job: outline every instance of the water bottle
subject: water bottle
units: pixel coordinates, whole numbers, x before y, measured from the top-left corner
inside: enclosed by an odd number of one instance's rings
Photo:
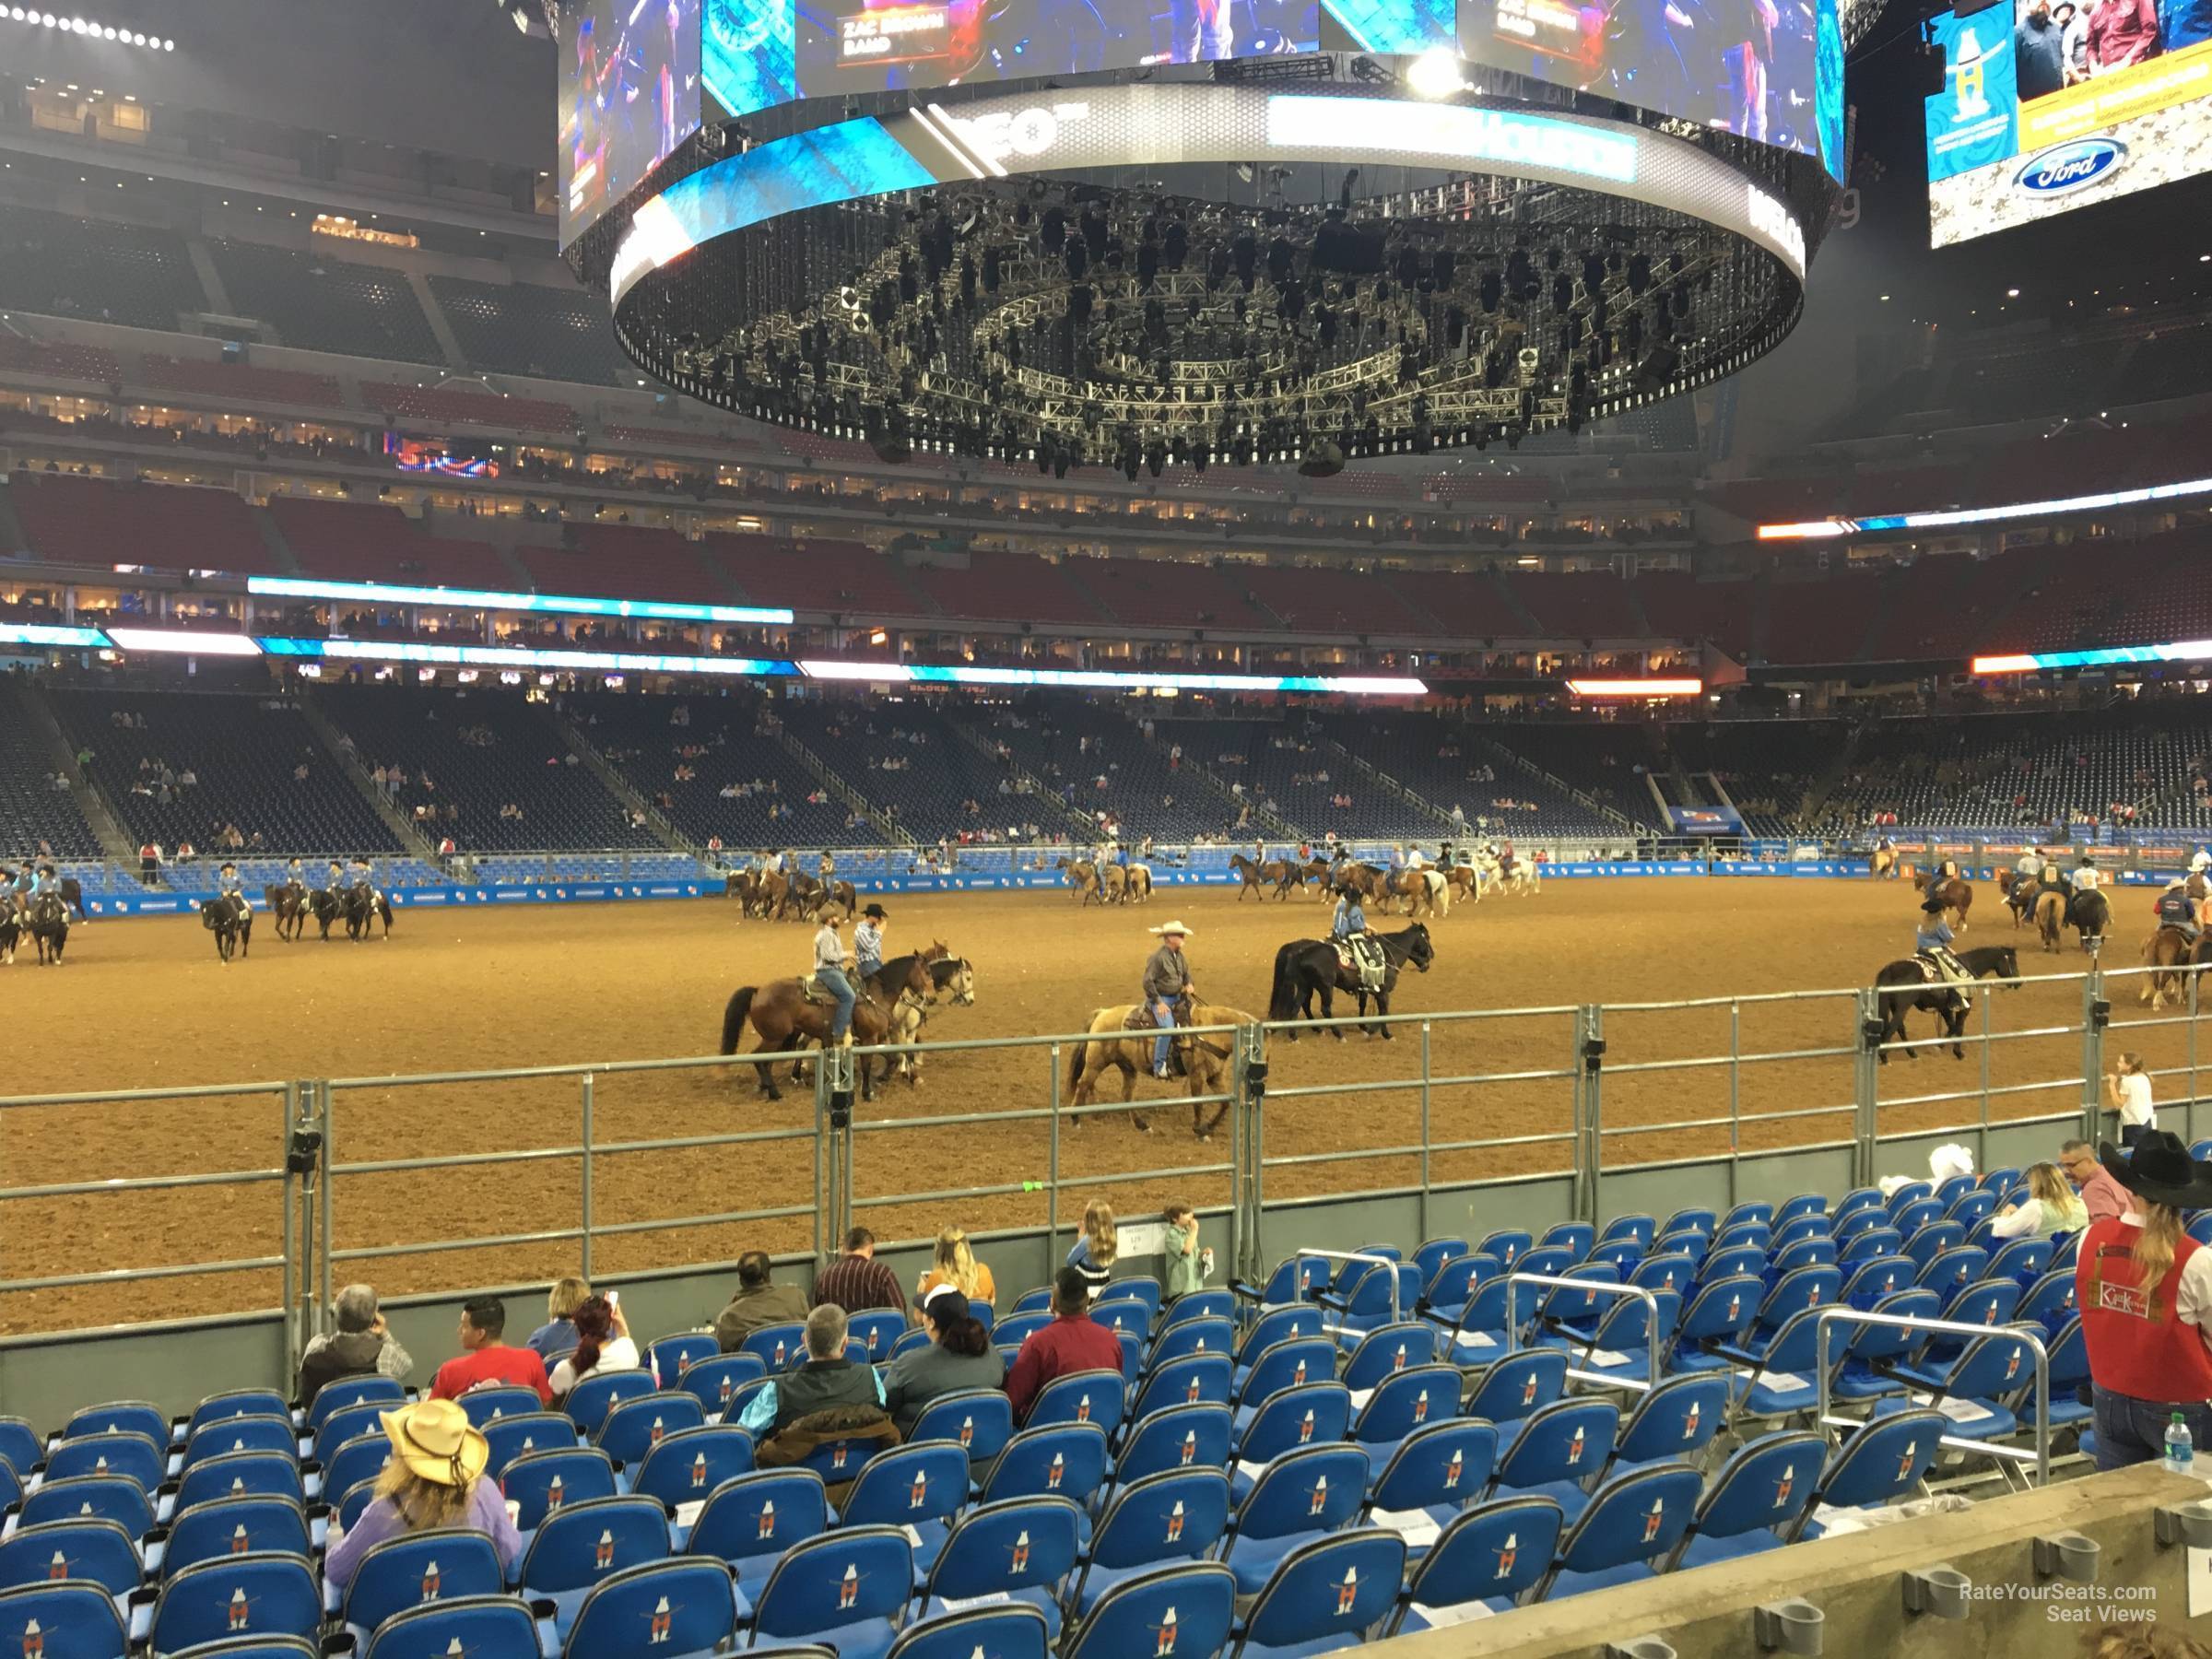
[[[2171,1472],[2185,1476],[2193,1473],[2193,1437],[2181,1412],[2172,1413],[2164,1441],[2164,1465]]]

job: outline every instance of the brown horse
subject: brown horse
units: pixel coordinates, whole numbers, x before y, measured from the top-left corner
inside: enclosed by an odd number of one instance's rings
[[[1066,1079],[1071,1107],[1091,1105],[1106,1070],[1117,1068],[1122,1072],[1123,1105],[1132,1104],[1138,1075],[1149,1073],[1157,1031],[1144,1005],[1125,1005],[1095,1010],[1086,1028],[1090,1040],[1074,1044]],[[1194,1097],[1226,1093],[1235,1044],[1232,1032],[1195,1033],[1179,1024],[1171,1046],[1182,1063],[1188,1093],[1193,1097],[1193,1130],[1198,1139],[1208,1140],[1228,1112],[1227,1101],[1217,1104],[1210,1119],[1205,1116],[1205,1103]],[[1201,1027],[1255,1024],[1254,1016],[1226,1006],[1194,1004],[1186,1009],[1190,1025]],[[1141,1109],[1133,1109],[1132,1121],[1138,1131],[1149,1133],[1149,1122]]]
[[[1064,857],[1054,860],[1054,867],[1064,872],[1073,893],[1086,905],[1095,899],[1103,904],[1105,898],[1096,865],[1088,860],[1075,861]]]
[[[2143,958],[2150,971],[2138,997],[2157,1012],[2170,999],[2178,1006],[2191,1001],[2193,983],[2198,976],[2186,971],[2212,962],[2212,935],[2201,935],[2193,943],[2182,928],[2163,924],[2144,946]]]
[[[1384,875],[1382,885],[1386,894],[1403,902],[1405,914],[1409,918],[1425,913],[1432,917],[1440,917],[1449,912],[1451,881],[1442,871],[1429,868],[1403,870]]]
[[[827,1045],[834,1005],[808,1000],[800,979],[787,977],[758,987],[741,986],[726,1004],[720,1053],[726,1056],[735,1054],[748,1019],[759,1040],[754,1055],[794,1053],[804,1040]],[[876,1047],[895,1041],[908,999],[917,1006],[928,997],[934,983],[927,967],[918,956],[909,959],[909,970],[890,1006],[865,987],[855,1002],[852,1033],[856,1046]],[[761,1060],[754,1067],[760,1092],[771,1100],[782,1098],[776,1085],[774,1060]],[[865,1100],[874,1099],[875,1072],[865,1057],[856,1067]],[[894,1062],[888,1053],[880,1056],[882,1079],[888,1081]]]
[[[1996,872],[1996,884],[2004,902],[2014,916],[2016,929],[2031,917],[2037,905],[2038,884],[2021,879],[2016,870],[2001,869]]]
[[[1932,879],[1929,871],[1920,870],[1914,872],[1914,886],[1916,891],[1930,892],[1942,900],[1947,909],[1957,916],[1957,931],[1962,934],[1966,929],[1974,890],[1967,881],[1958,877]]]
[[[2045,951],[2055,953],[2061,949],[2060,935],[2067,917],[2066,894],[2055,888],[2044,888],[2033,898],[2033,919]]]
[[[1273,886],[1277,900],[1285,897],[1294,885],[1302,892],[1312,869],[1289,860],[1270,860],[1263,862],[1239,853],[1230,856],[1230,866],[1241,881],[1239,895],[1240,903],[1246,890],[1257,891]],[[1319,873],[1325,876],[1326,865],[1318,865]]]
[[[265,886],[265,900],[275,920],[276,937],[287,942],[299,938],[303,932],[308,912],[305,889],[288,884]]]
[[[1469,900],[1479,901],[1481,895],[1481,883],[1479,875],[1474,866],[1454,864],[1443,871],[1453,900]]]

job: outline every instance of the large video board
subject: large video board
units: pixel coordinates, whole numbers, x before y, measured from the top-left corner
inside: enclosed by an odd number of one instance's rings
[[[557,49],[561,73],[559,155],[561,245],[567,246],[700,126],[700,0],[591,0],[591,4],[570,8]]]
[[[2212,2],[2187,0],[2016,0],[1968,15],[1943,14],[1929,26],[1946,55],[1946,87],[1925,104],[1932,243],[1941,247],[2212,170]]]

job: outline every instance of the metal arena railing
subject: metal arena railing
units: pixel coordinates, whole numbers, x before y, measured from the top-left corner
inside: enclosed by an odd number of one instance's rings
[[[1870,1183],[1881,1172],[1922,1174],[1938,1140],[1967,1139],[1981,1168],[2050,1157],[2066,1135],[2117,1137],[2100,1083],[2119,1051],[2157,1046],[2151,1071],[2167,1127],[2198,1135],[2199,975],[2184,971],[2176,1009],[2138,1009],[2142,969],[2088,970],[1980,984],[1960,1045],[1975,1064],[1924,1059],[1953,1041],[1923,1035],[1883,1045],[1878,994],[1867,989],[1396,1015],[1396,1041],[1363,1044],[1357,1078],[1288,1083],[1307,1046],[1358,1018],[1217,1025],[1186,1035],[1230,1040],[1218,1088],[1135,1102],[1171,1120],[1149,1140],[1101,1127],[1130,1110],[1115,1098],[1077,1107],[1067,1093],[1068,1062],[1088,1033],[930,1041],[818,1055],[803,1094],[732,1124],[730,1099],[753,1100],[758,1069],[798,1055],[707,1057],[0,1098],[0,1233],[12,1239],[0,1303],[1,1350],[84,1324],[100,1288],[265,1274],[266,1289],[205,1287],[197,1306],[282,1303],[289,1358],[327,1324],[336,1285],[371,1272],[394,1294],[446,1295],[581,1271],[594,1280],[718,1272],[746,1248],[767,1247],[786,1261],[824,1260],[856,1219],[897,1250],[957,1221],[979,1240],[1030,1240],[1052,1262],[1079,1221],[1084,1194],[1159,1192],[1166,1183],[1206,1183],[1205,1210],[1226,1218],[1230,1273],[1256,1283],[1273,1260],[1311,1241],[1348,1250],[1389,1230],[1426,1237],[1568,1214],[1579,1218]],[[954,1109],[911,1114],[858,1098],[856,1066],[881,1058],[939,1065],[1009,1051],[1040,1067],[1033,1083],[994,1086]],[[54,1124],[65,1137],[124,1168],[131,1124],[150,1113],[225,1112],[223,1134],[168,1135],[166,1145],[204,1147],[206,1168],[94,1179],[76,1174]],[[97,1238],[160,1237],[162,1230],[107,1224],[196,1194],[220,1194],[215,1224],[167,1230],[261,1244],[145,1263],[99,1259]],[[1370,1128],[1355,1137],[1334,1113],[1295,1151],[1269,1151],[1268,1119],[1300,1105],[1355,1106]],[[1991,1004],[2057,994],[2067,1014],[2005,1030]],[[493,1172],[535,1167],[548,1172],[518,1206]],[[1222,1116],[1210,1142],[1183,1140],[1184,1108]],[[1757,1028],[1774,1018],[1831,1040],[1768,1041]],[[1485,1068],[1463,1058],[1511,1044],[1516,1059]],[[256,1189],[268,1189],[266,1227],[245,1218]],[[916,1179],[926,1169],[980,1171],[972,1181]]]

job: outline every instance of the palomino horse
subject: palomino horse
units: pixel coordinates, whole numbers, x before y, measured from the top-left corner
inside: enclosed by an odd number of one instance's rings
[[[2033,890],[2032,916],[2044,950],[2054,954],[2061,949],[2060,934],[2067,915],[2067,895],[2060,888],[2045,888]]]
[[[1105,903],[1117,905],[1140,900],[1150,892],[1150,873],[1148,867],[1134,864],[1125,865],[1115,863],[1104,863],[1098,867]]]
[[[1094,899],[1103,903],[1105,896],[1100,884],[1097,865],[1088,860],[1073,861],[1064,857],[1054,860],[1054,867],[1064,872],[1073,893],[1086,905]]]
[[[1962,1035],[1969,1006],[1966,997],[1955,982],[1931,979],[1918,958],[1889,961],[1877,973],[1875,981],[1882,1015],[1879,1062],[1888,1064],[1889,1043],[1907,1041],[1906,1012],[1918,1011],[1937,1015],[1940,1024],[1939,1040],[1949,1040],[1955,1058],[1963,1059]],[[2018,973],[2015,947],[2006,945],[1985,947],[1956,953],[1959,961],[1973,980],[1994,977],[2017,981]],[[1917,1050],[1908,1047],[1902,1050],[1907,1059],[1917,1058]],[[2005,988],[2018,990],[2017,982]]]
[[[725,1006],[720,1053],[726,1056],[735,1053],[748,1020],[759,1039],[755,1055],[794,1054],[806,1039],[827,1045],[834,1005],[810,1001],[800,980],[787,977],[758,987],[741,986]],[[851,1032],[857,1045],[876,1048],[891,1042],[900,1015],[865,991],[856,998]],[[908,963],[907,976],[898,986],[899,1002],[912,998],[917,1006],[927,998],[931,979],[919,956],[900,959]],[[774,1076],[776,1062],[763,1059],[754,1067],[760,1092],[771,1100],[782,1098]],[[856,1066],[865,1100],[873,1100],[876,1073],[865,1060]],[[881,1077],[888,1082],[894,1064],[891,1055],[882,1057]]]
[[[265,886],[265,900],[275,921],[276,935],[281,941],[288,942],[298,939],[303,933],[308,912],[307,890],[303,888],[286,883]]]
[[[1142,1005],[1124,1005],[1095,1010],[1086,1027],[1089,1040],[1074,1045],[1067,1078],[1071,1105],[1079,1108],[1094,1102],[1104,1072],[1117,1067],[1122,1074],[1122,1104],[1132,1105],[1138,1075],[1150,1073],[1152,1051],[1158,1035],[1149,1008]],[[1182,1061],[1188,1093],[1193,1097],[1193,1130],[1197,1138],[1206,1141],[1228,1112],[1228,1102],[1219,1102],[1209,1119],[1197,1097],[1226,1093],[1234,1046],[1233,1032],[1192,1030],[1188,1028],[1255,1024],[1253,1017],[1238,1009],[1195,1003],[1187,1007],[1189,1026],[1178,1025],[1172,1036],[1172,1049]],[[1132,1120],[1138,1131],[1149,1133],[1149,1123],[1142,1109],[1134,1109]]]
[[[1869,874],[1873,878],[1879,879],[1894,874],[1898,861],[1898,855],[1894,847],[1876,847],[1869,855]]]
[[[225,895],[201,902],[204,926],[213,933],[220,961],[227,964],[235,954],[241,957],[249,954],[253,914],[249,902],[242,895]]]
[[[1965,879],[1934,877],[1925,870],[1916,870],[1913,878],[1915,890],[1933,895],[1942,900],[1947,911],[1956,915],[1957,931],[1962,934],[1968,928],[1968,915],[1972,902],[1973,889]]]

